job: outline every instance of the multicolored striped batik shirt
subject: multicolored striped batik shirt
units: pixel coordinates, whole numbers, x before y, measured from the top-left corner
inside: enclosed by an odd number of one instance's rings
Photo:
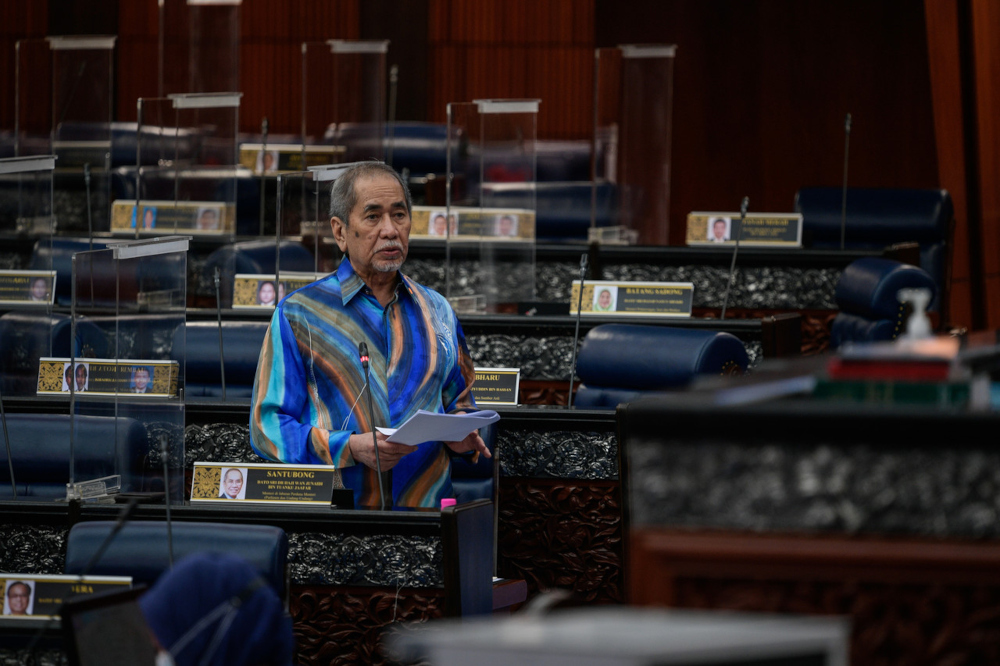
[[[350,434],[371,432],[366,395],[351,409],[365,384],[358,352],[359,342],[367,342],[370,358],[370,379],[377,427],[397,427],[419,409],[440,413],[476,409],[470,390],[475,373],[457,317],[443,296],[401,275],[393,301],[383,308],[345,258],[335,274],[293,292],[278,305],[271,321],[259,359],[252,401],[250,428],[253,448],[266,459],[291,463],[332,464],[341,469],[345,486],[354,490],[357,506],[379,505],[376,471],[354,461],[347,442]],[[391,471],[393,504],[400,506],[437,507],[441,498],[452,496],[449,453],[441,442],[421,444],[416,451],[403,457]]]

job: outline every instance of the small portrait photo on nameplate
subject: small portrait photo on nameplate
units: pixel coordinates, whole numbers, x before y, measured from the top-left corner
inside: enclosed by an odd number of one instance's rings
[[[274,274],[236,274],[234,278],[233,299],[232,308],[262,309],[272,309],[288,294],[325,276],[311,273],[297,273],[282,273],[279,281]]]
[[[89,576],[24,574],[2,573],[0,577],[0,587],[3,591],[3,619],[18,620],[46,620],[58,617],[59,610],[66,600],[77,599],[103,592],[129,589],[132,585],[132,578],[121,576]]]
[[[334,490],[343,488],[339,471],[332,466],[320,465],[300,465],[276,463],[229,463],[195,462],[191,498],[192,502],[235,502],[300,505],[330,505]]]
[[[580,281],[573,282],[570,300],[571,315],[577,314],[577,307],[580,303],[580,314],[586,316],[691,317],[694,283],[589,281],[584,283],[581,303]]]
[[[2,270],[0,274],[0,305],[30,305],[39,306],[50,305],[54,304],[54,298],[57,272],[53,271],[13,270]]]
[[[475,380],[472,388],[472,392],[477,404],[481,406],[517,406],[518,397],[520,368],[475,368]]]
[[[133,200],[123,200],[119,199],[112,204],[111,223],[111,233],[135,235],[138,224],[138,234],[142,236],[179,234],[200,235],[219,235],[232,233],[235,225],[235,207],[226,203],[206,201],[143,201],[138,204]]]
[[[687,220],[686,244],[690,246],[715,247],[725,247],[735,245],[738,239],[740,244],[754,247],[801,248],[802,218],[800,214],[771,213],[749,214],[743,219],[741,231],[740,213],[736,212],[696,212],[689,213]]]
[[[67,358],[52,358],[44,357],[39,359],[39,370],[37,388],[37,395],[60,395],[66,397],[75,392],[79,397],[94,396],[106,397],[110,396],[144,398],[175,398],[178,392],[179,364],[175,361],[153,360],[126,360],[79,358],[72,362]]]
[[[458,208],[441,208],[421,206],[414,206],[411,217],[411,236],[424,236],[435,239],[456,238],[459,234],[459,219],[461,212]]]

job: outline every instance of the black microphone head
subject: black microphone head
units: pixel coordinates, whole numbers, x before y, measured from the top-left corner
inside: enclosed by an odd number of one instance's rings
[[[745,215],[748,209],[749,203],[749,197],[745,196],[741,203],[741,215]]]
[[[362,341],[358,345],[360,360],[363,368],[367,371],[369,363],[369,355],[367,346],[366,342]]]
[[[588,264],[588,257],[587,253],[583,253],[581,256],[580,263],[580,267],[583,271],[587,268]]]
[[[851,113],[847,112],[845,119],[845,130],[846,132],[850,132],[852,124],[852,118]]]

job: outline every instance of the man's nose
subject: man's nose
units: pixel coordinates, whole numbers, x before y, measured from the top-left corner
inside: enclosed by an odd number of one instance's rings
[[[392,219],[391,214],[387,214],[382,216],[379,222],[379,236],[385,238],[393,238],[398,236],[398,230]]]

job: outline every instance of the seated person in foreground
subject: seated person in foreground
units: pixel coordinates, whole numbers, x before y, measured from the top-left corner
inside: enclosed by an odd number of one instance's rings
[[[331,222],[334,238],[346,256],[334,274],[293,292],[276,308],[262,347],[251,403],[250,429],[253,449],[264,458],[291,463],[329,464],[341,469],[345,487],[352,488],[357,506],[376,506],[380,503],[372,432],[375,426],[398,427],[420,409],[437,413],[453,413],[476,409],[471,391],[475,371],[456,315],[442,295],[416,283],[398,272],[407,254],[412,205],[409,192],[396,171],[381,162],[367,162],[349,169],[335,181],[331,191]],[[451,497],[450,454],[490,454],[479,434],[474,432],[460,442],[433,442],[414,447],[387,442],[385,436],[377,432],[378,448],[388,505],[438,507],[441,498]],[[366,342],[370,356],[370,388],[374,402],[375,424],[369,422],[367,396],[362,396],[364,374],[358,352],[359,342]]]

